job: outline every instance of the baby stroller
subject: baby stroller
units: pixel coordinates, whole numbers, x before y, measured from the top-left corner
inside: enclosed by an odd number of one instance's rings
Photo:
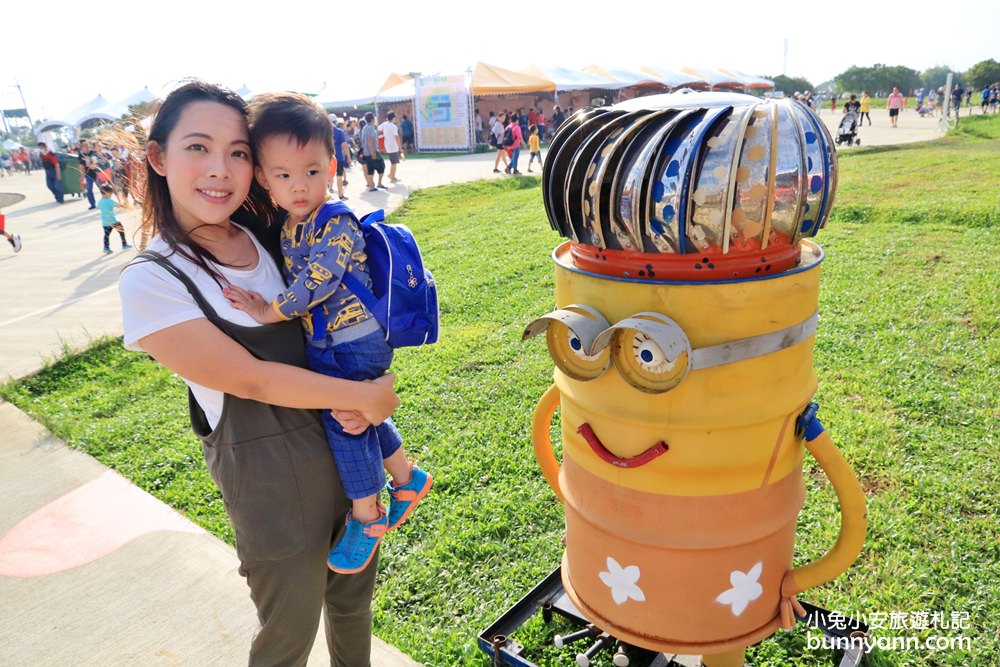
[[[857,113],[852,110],[848,110],[845,114],[839,126],[837,136],[835,141],[838,145],[846,142],[849,147],[855,144],[860,145],[861,141],[857,134],[857,129],[858,125],[857,118]]]

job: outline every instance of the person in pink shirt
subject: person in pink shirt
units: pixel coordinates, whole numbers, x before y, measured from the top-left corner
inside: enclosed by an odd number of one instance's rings
[[[510,161],[505,171],[509,174],[518,175],[522,174],[518,170],[518,160],[521,147],[523,143],[523,137],[519,123],[519,116],[513,113],[510,118],[510,122],[507,129],[511,131],[513,142],[508,148],[510,152]]]
[[[898,87],[894,87],[892,94],[889,95],[887,99],[887,106],[889,113],[892,128],[896,128],[897,124],[898,116],[904,100],[903,96],[900,92]]]

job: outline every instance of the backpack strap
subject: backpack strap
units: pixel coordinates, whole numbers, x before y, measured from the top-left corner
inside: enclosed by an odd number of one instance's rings
[[[368,223],[385,221],[385,214],[383,209],[378,209],[367,214],[359,220],[354,212],[340,200],[328,202],[322,206],[313,222],[314,231],[318,229],[322,230],[333,218],[342,215],[348,215],[357,222],[363,231]],[[372,292],[366,288],[362,282],[349,271],[345,271],[341,283],[350,290],[369,311],[374,316],[377,300]],[[312,324],[312,340],[321,341],[326,337],[327,319],[322,306],[317,306],[310,310],[310,316]]]
[[[362,303],[368,310],[368,311],[374,315],[378,300],[370,290],[355,276],[350,272],[345,272],[342,282]],[[385,214],[383,209],[378,209],[363,216],[359,221],[362,231],[375,222],[381,222],[385,220]]]

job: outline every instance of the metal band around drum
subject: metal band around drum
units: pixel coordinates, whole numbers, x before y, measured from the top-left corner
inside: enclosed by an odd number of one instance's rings
[[[793,326],[770,333],[722,344],[693,350],[691,362],[691,370],[697,370],[745,360],[783,350],[802,342],[814,334],[817,328],[818,310],[806,320]]]

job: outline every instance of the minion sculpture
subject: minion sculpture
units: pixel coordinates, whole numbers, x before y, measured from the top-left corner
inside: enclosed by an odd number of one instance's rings
[[[737,94],[675,93],[579,112],[562,125],[552,142],[542,176],[545,208],[552,227],[569,239],[555,249],[557,309],[527,325],[525,339],[544,333],[555,367],[554,382],[534,410],[533,441],[541,471],[564,505],[566,524],[562,577],[566,592],[587,619],[618,639],[654,651],[701,655],[707,667],[743,666],[744,650],[804,614],[795,596],[841,575],[859,555],[867,528],[865,500],[857,478],[821,425],[810,401],[818,386],[812,363],[822,249],[810,239],[825,225],[836,189],[837,161],[830,134],[808,108],[793,100],[766,100]],[[804,501],[803,460],[808,449],[835,487],[840,504],[841,530],[836,544],[819,561],[792,568],[796,521]],[[554,456],[548,433],[556,407],[561,408],[562,464]]]

